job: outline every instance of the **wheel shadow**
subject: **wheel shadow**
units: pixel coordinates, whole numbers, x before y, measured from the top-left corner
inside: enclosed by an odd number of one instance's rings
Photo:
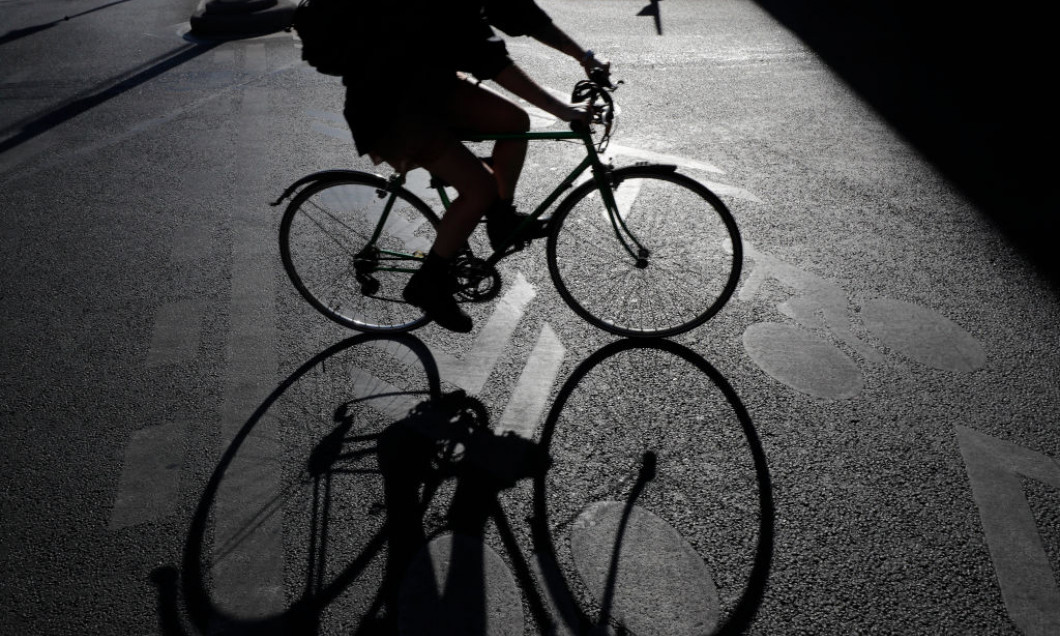
[[[497,496],[549,463],[533,442],[513,435],[494,435],[485,405],[460,391],[443,393],[436,363],[427,346],[412,336],[386,337],[364,335],[344,340],[314,356],[285,379],[247,420],[220,457],[199,501],[186,536],[181,567],[160,567],[151,576],[158,593],[158,614],[162,634],[321,634],[327,615],[347,611],[352,596],[360,619],[352,634],[422,633],[419,622],[425,617],[448,621],[452,627],[431,633],[487,634],[485,563],[491,557],[482,537],[491,518],[505,546],[518,554],[518,543]],[[284,487],[250,516],[256,522],[281,510],[302,512],[304,517],[283,520],[301,526],[305,554],[299,575],[286,571],[287,606],[271,615],[249,618],[231,610],[217,597],[210,570],[217,562],[217,496],[240,451],[270,417],[303,429],[283,440],[290,458]],[[414,371],[418,380],[402,390],[365,374],[351,374],[340,358],[359,350],[377,358],[381,350]],[[333,399],[320,404],[298,404],[329,378],[352,387],[348,395],[325,393]],[[443,573],[434,570],[443,560],[429,558],[428,545],[443,536],[453,537]],[[236,552],[257,530],[249,522],[223,550]],[[529,569],[515,557],[513,566],[525,587],[528,583]],[[284,546],[287,555],[296,554],[303,546]],[[428,610],[398,612],[398,605]],[[350,493],[350,482],[368,486]],[[301,579],[296,593],[290,581]]]
[[[540,438],[541,450],[550,452],[558,465],[562,460],[554,438],[561,434],[561,423],[567,409],[577,412],[577,400],[572,397],[587,384],[602,385],[612,398],[619,399],[621,391],[612,378],[593,378],[594,372],[624,355],[633,356],[634,363],[649,357],[668,357],[692,366],[718,391],[738,423],[752,460],[754,476],[757,483],[758,515],[756,548],[742,594],[733,607],[720,609],[724,616],[711,633],[719,636],[744,633],[753,622],[764,597],[773,558],[775,512],[770,475],[764,450],[749,414],[733,388],[720,372],[704,358],[686,347],[668,340],[631,339],[614,342],[598,350],[577,367],[561,389],[547,417]],[[635,462],[629,462],[627,472],[637,474],[631,486],[627,486],[601,593],[589,609],[584,591],[576,592],[575,588],[581,586],[570,573],[575,568],[559,559],[555,528],[566,524],[552,509],[564,495],[550,495],[550,488],[555,489],[557,475],[542,473],[535,477],[532,525],[533,540],[542,564],[542,585],[555,604],[566,611],[563,617],[565,633],[585,634],[626,633],[626,628],[616,619],[614,606],[621,559],[633,510],[651,482],[658,478],[660,457],[656,451],[646,447]],[[623,373],[639,375],[631,384],[652,385],[651,375],[663,375],[633,364],[620,365]],[[651,434],[645,434],[643,445],[649,447]],[[665,408],[666,399],[659,399],[659,408]],[[575,414],[575,421],[585,417]]]

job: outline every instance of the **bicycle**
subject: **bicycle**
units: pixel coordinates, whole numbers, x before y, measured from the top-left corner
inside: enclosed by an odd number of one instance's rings
[[[612,93],[618,88],[604,76],[577,83],[571,101],[589,103],[593,113],[593,126],[572,124],[570,130],[462,136],[462,141],[477,142],[513,139],[583,143],[586,155],[500,247],[483,259],[468,246],[454,261],[460,300],[485,302],[498,295],[502,281],[496,265],[503,258],[526,247],[530,241],[517,238],[525,225],[545,214],[568,189],[573,188],[547,220],[546,257],[550,276],[563,301],[584,320],[613,334],[628,337],[667,337],[687,332],[712,318],[730,298],[739,280],[742,263],[742,245],[735,219],[720,198],[699,182],[678,172],[675,165],[640,163],[618,169],[601,158],[618,123]],[[400,293],[431,247],[439,217],[424,201],[405,188],[405,172],[388,177],[354,170],[328,170],[307,175],[289,186],[272,205],[277,206],[294,194],[281,219],[279,241],[284,268],[299,293],[319,312],[339,324],[365,332],[405,332],[430,322],[417,307],[404,302]],[[432,177],[431,184],[445,208],[451,203],[443,183]],[[587,170],[592,178],[575,185]],[[603,130],[594,141],[594,126]]]

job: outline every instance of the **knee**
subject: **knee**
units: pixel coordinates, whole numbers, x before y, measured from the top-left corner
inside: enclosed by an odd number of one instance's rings
[[[507,102],[502,109],[499,109],[499,115],[498,124],[499,132],[520,133],[529,131],[531,122],[528,112],[523,108],[513,103]]]
[[[519,132],[526,132],[530,130],[531,121],[528,112],[522,108],[516,108],[517,112],[513,114],[513,129]]]

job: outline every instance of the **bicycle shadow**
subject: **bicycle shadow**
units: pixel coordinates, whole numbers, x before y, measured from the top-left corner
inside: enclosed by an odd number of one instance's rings
[[[562,460],[559,450],[553,451],[560,421],[578,389],[591,381],[592,373],[623,354],[663,355],[690,365],[705,376],[720,393],[735,417],[752,458],[754,476],[757,482],[758,522],[755,552],[743,592],[736,603],[724,613],[726,617],[709,632],[718,636],[744,633],[753,622],[764,597],[773,558],[775,510],[770,475],[763,447],[748,412],[733,388],[719,371],[704,358],[686,347],[668,340],[629,339],[611,343],[596,351],[578,366],[560,390],[544,424],[539,443],[543,452],[550,452],[557,464]],[[555,604],[563,609],[562,617],[566,633],[587,634],[607,633],[608,628],[625,634],[626,628],[616,614],[616,590],[622,559],[626,557],[628,531],[638,503],[649,483],[657,479],[659,455],[648,447],[639,457],[635,480],[627,491],[616,526],[605,577],[595,600],[596,608],[592,612],[574,591],[569,572],[575,568],[582,574],[586,569],[559,562],[554,528],[565,523],[550,509],[556,507],[549,494],[551,477],[555,488],[555,476],[540,472],[534,479],[534,514],[531,521],[534,544],[541,559],[542,585]],[[615,395],[620,393],[612,381],[604,381],[608,394]],[[649,384],[646,374],[635,381]],[[593,520],[601,524],[601,517]]]
[[[657,454],[650,449],[639,454],[636,481],[621,502],[621,516],[609,553],[602,598],[593,616],[572,590],[570,563],[556,551],[554,521],[547,489],[565,474],[554,475],[549,449],[557,435],[557,422],[591,372],[619,354],[662,354],[692,365],[723,394],[751,451],[758,486],[759,514],[757,546],[745,591],[714,634],[739,634],[752,624],[766,588],[773,551],[773,502],[764,452],[745,408],[723,376],[699,355],[671,341],[625,340],[607,345],[581,363],[561,388],[545,422],[540,442],[492,432],[486,405],[460,391],[443,393],[437,365],[429,349],[413,336],[387,337],[361,335],[339,342],[311,358],[285,379],[248,419],[223,452],[201,496],[186,537],[181,567],[160,567],[151,576],[157,590],[161,634],[318,634],[340,620],[352,634],[493,634],[509,610],[508,630],[523,634],[523,605],[542,634],[627,633],[621,614],[620,575],[633,527],[639,519],[642,496],[656,477]],[[286,602],[267,616],[246,617],[227,605],[212,576],[219,551],[237,551],[241,541],[250,546],[255,527],[238,528],[234,547],[218,539],[218,495],[241,450],[270,417],[299,430],[283,439],[291,475],[278,493],[249,517],[256,524],[279,509],[285,511]],[[402,390],[343,363],[379,355],[380,350],[410,367]],[[526,480],[534,487],[528,533],[514,529],[501,502],[501,493]]]
[[[387,337],[362,335],[339,342],[307,361],[283,381],[246,421],[223,453],[200,498],[186,537],[181,568],[162,567],[151,575],[158,592],[158,613],[162,634],[320,634],[325,616],[352,600],[361,604],[355,634],[425,633],[425,621],[433,634],[486,634],[488,615],[486,592],[492,550],[482,539],[488,520],[493,519],[507,548],[518,550],[517,542],[498,500],[498,494],[548,465],[531,440],[491,432],[486,406],[460,391],[443,393],[434,357],[423,343],[411,336]],[[305,555],[299,576],[285,575],[288,582],[302,578],[300,589],[280,611],[261,617],[240,616],[216,597],[210,571],[217,559],[216,523],[218,493],[240,450],[267,418],[282,417],[283,403],[297,401],[300,385],[315,386],[322,381],[312,374],[346,375],[340,357],[358,349],[402,349],[402,362],[416,366],[423,376],[411,388],[398,390],[382,381],[367,381],[365,377],[335,378],[359,389],[328,404],[297,407],[289,425],[324,408],[329,414],[327,425],[307,431],[306,440],[292,439],[298,473],[251,517],[257,522],[279,509],[305,511]],[[359,500],[367,510],[356,525],[344,523],[351,500]],[[351,478],[361,485],[375,479],[375,487],[348,493]],[[437,516],[441,492],[451,496],[443,518]],[[248,545],[256,527],[245,527],[235,533]],[[438,545],[448,548],[446,554],[436,555]],[[528,575],[515,558],[520,576]]]

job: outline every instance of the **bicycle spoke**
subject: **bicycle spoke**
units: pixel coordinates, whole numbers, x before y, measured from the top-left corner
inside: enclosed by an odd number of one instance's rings
[[[384,269],[366,270],[369,279],[358,278],[357,266],[371,267],[372,262],[366,258],[355,266],[354,262],[364,251],[369,239],[375,236],[374,247],[395,252],[411,252],[413,247],[433,243],[433,214],[399,190],[392,192],[392,198],[380,198],[376,195],[386,185],[383,180],[374,176],[352,173],[348,181],[324,182],[308,186],[292,201],[281,223],[281,250],[285,268],[299,292],[319,311],[329,318],[346,326],[368,331],[404,331],[425,323],[420,310],[402,301],[401,291],[408,279],[408,274]],[[380,226],[385,205],[392,205],[384,226]],[[399,260],[383,256],[376,264]]]
[[[613,258],[613,250],[606,250],[600,236],[593,239],[588,238],[576,230],[569,230],[565,227],[562,229],[568,232],[564,235],[564,239],[570,238],[580,243],[583,249],[586,248],[603,256],[610,260]],[[608,227],[605,236],[616,243],[618,242],[614,238],[610,228]],[[597,231],[602,233],[602,229]]]
[[[364,237],[364,234],[346,224],[329,210],[322,207],[314,201],[310,201],[309,203],[323,214],[331,219],[344,229],[360,237]],[[312,215],[306,214],[305,216],[318,227],[342,249],[348,250],[338,239],[336,233],[332,232]]]

